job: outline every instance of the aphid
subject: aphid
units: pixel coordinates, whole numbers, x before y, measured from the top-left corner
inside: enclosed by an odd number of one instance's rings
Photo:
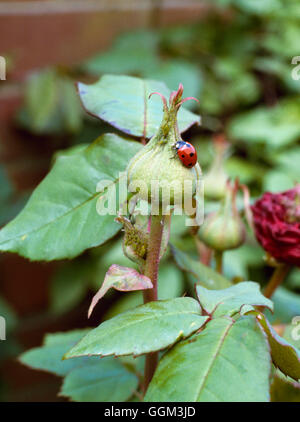
[[[197,153],[193,145],[188,142],[181,140],[176,143],[175,147],[179,158],[183,164],[185,166],[191,168],[197,163]]]

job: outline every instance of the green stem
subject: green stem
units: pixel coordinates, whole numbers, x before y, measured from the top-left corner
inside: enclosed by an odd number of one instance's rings
[[[287,275],[290,269],[290,266],[286,264],[280,264],[274,271],[266,287],[265,288],[264,293],[265,297],[270,298],[271,298],[273,294],[277,288],[283,281]]]
[[[223,268],[223,251],[219,251],[215,250],[215,255],[216,267],[217,273],[218,271],[221,275],[222,274]]]
[[[145,304],[152,301],[156,301],[158,299],[157,294],[157,284],[160,255],[161,244],[163,231],[163,219],[162,215],[151,215],[151,222],[150,235],[144,274],[145,276],[149,277],[153,285],[153,289],[148,289],[143,291],[144,302]],[[144,381],[143,391],[145,393],[152,378],[156,368],[158,361],[158,352],[146,354]]]

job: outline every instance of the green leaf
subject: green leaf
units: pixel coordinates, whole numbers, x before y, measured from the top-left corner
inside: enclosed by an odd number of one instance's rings
[[[279,368],[285,375],[287,375],[297,381],[300,379],[300,351],[282,337],[278,335],[266,318],[261,314],[256,318],[266,333],[268,337],[271,349],[271,353],[273,362],[275,366]],[[300,346],[300,339],[299,344]]]
[[[97,200],[105,200],[107,190],[96,192],[98,182],[109,182],[117,188],[119,182],[120,172],[125,170],[128,162],[131,158],[141,147],[139,143],[128,141],[116,135],[108,134],[97,139],[91,146],[74,154],[59,156],[56,160],[50,172],[35,190],[23,211],[12,221],[0,231],[0,250],[5,251],[15,252],[32,260],[41,260],[50,261],[56,259],[73,258],[88,248],[100,245],[116,234],[121,226],[114,221],[115,215],[99,215],[96,209]],[[116,195],[116,203],[118,206],[118,195]]]
[[[282,151],[283,150],[277,151],[269,157],[273,163],[277,164],[282,172],[286,172],[291,173],[296,175],[296,180],[300,179],[300,169],[298,164],[300,161],[300,147],[298,146]]]
[[[78,83],[78,89],[83,105],[88,113],[105,121],[127,134],[140,137],[144,136],[148,138],[154,135],[161,124],[163,113],[161,99],[157,96],[148,98],[151,93],[157,91],[168,97],[171,91],[161,82],[126,76],[105,75],[96,83],[89,85]],[[200,117],[181,107],[178,113],[178,122],[180,133],[186,130],[195,123],[200,123]]]
[[[197,261],[191,258],[186,254],[177,248],[173,245],[171,245],[171,249],[175,260],[177,264],[182,270],[186,271],[192,275],[196,282],[209,289],[223,289],[232,285],[230,281],[209,267],[203,264],[199,261]]]
[[[73,133],[78,132],[81,127],[82,121],[82,110],[79,99],[77,95],[73,80],[65,75],[61,75],[59,71],[51,68],[32,74],[25,87],[25,104],[18,112],[17,117],[17,121],[24,129],[37,134],[59,134],[64,132]]]
[[[243,305],[262,306],[273,310],[273,303],[261,293],[259,284],[251,281],[245,281],[247,282],[242,282],[222,290],[209,290],[199,285],[196,288],[197,296],[201,306],[207,313],[216,317],[226,315],[231,316],[240,311]]]
[[[76,133],[80,130],[82,121],[81,120],[82,110],[80,106],[80,102],[74,85],[73,81],[67,78],[60,78],[58,87],[60,91],[61,101],[60,107],[64,117],[64,125],[67,131],[72,133]]]
[[[59,395],[69,397],[74,401],[83,402],[123,402],[130,398],[138,385],[138,379],[136,375],[130,372],[116,359],[111,358],[97,359],[90,358],[86,365],[73,369],[65,378]]]
[[[84,329],[45,335],[43,346],[28,351],[22,354],[19,359],[22,363],[35,369],[47,371],[65,377],[60,395],[66,396],[76,401],[124,401],[129,398],[137,387],[138,383],[137,377],[131,372],[117,359],[110,358],[100,359],[96,357],[87,357],[68,360],[62,360],[64,353],[81,339],[90,329]]]
[[[289,172],[279,168],[280,169],[275,169],[268,172],[263,181],[263,191],[280,192],[284,191],[285,190],[292,189],[294,186],[295,179],[294,179],[292,174],[289,174]]]
[[[134,269],[113,264],[108,270],[105,276],[102,286],[93,298],[88,312],[88,316],[89,318],[94,308],[98,302],[105,294],[111,287],[119,291],[129,291],[149,289],[153,287],[151,280],[147,277],[139,273]]]
[[[290,63],[292,57],[299,55],[299,45],[297,41],[300,35],[299,20],[288,19],[284,21],[280,19],[271,19],[268,26],[268,31],[265,35],[262,47],[270,51],[276,56],[282,57]],[[289,17],[294,15],[293,11],[290,11],[291,15]],[[299,8],[298,10],[298,18],[299,16]],[[285,7],[281,9],[286,9]]]
[[[268,15],[273,13],[280,9],[280,7],[282,7],[280,0],[264,0],[266,1],[262,2],[259,0],[231,0],[231,3],[242,10],[244,12],[248,14],[252,13],[256,15]]]
[[[270,149],[276,149],[290,144],[298,140],[300,133],[300,103],[298,98],[294,99],[292,98],[281,102],[273,107],[259,107],[253,110],[245,112],[236,116],[232,119],[228,128],[228,137],[237,140],[242,140],[243,142],[254,143],[261,145],[265,144]]]
[[[65,354],[65,359],[73,357],[91,355],[107,356],[112,355],[119,356],[132,354],[136,356],[146,353],[161,350],[173,344],[180,339],[187,337],[197,330],[206,322],[207,318],[200,316],[200,306],[194,299],[185,297],[183,298],[177,298],[163,301],[151,302],[118,315],[110,320],[104,322],[81,340],[75,347]]]
[[[83,358],[68,360],[69,361],[62,360],[63,355],[85,335],[90,329],[83,329],[81,330],[76,330],[62,333],[48,334],[45,337],[43,346],[29,350],[22,354],[19,359],[23,364],[35,369],[46,371],[53,373],[60,376],[64,376],[74,368],[84,364],[87,360],[87,358]]]
[[[86,61],[81,67],[86,71],[97,76],[102,73],[125,74],[131,73],[133,74],[142,73],[146,70],[156,68],[158,64],[157,49],[158,38],[156,33],[144,30],[140,30],[127,33],[123,33],[115,42],[112,47],[108,51],[100,53]]]
[[[223,58],[217,59],[215,56],[214,61],[214,73],[212,73],[210,68],[205,75],[203,87],[203,93],[201,103],[201,109],[205,110],[208,114],[220,114],[231,108],[256,102],[259,98],[260,94],[260,88],[257,80],[254,75],[247,71],[240,58],[238,60],[235,58]]]
[[[269,401],[269,379],[271,367],[267,340],[263,332],[252,316],[240,317],[236,322],[227,317],[212,319],[200,333],[185,341],[179,343],[164,355],[160,362],[146,394],[145,401],[176,402],[180,401],[187,402],[244,402]]]
[[[300,383],[295,382],[291,382],[291,381],[287,379],[277,375],[275,375],[271,387],[271,402],[300,402]]]
[[[26,86],[25,95],[25,105],[27,109],[32,128],[36,132],[42,132],[47,125],[50,116],[54,113],[57,106],[56,74],[55,69],[47,69],[41,72],[35,73],[29,78]]]
[[[225,163],[225,167],[226,171],[231,178],[239,177],[240,183],[249,183],[255,181],[261,181],[265,173],[265,169],[260,165],[256,163],[252,163],[246,160],[239,157],[234,156],[227,159]]]

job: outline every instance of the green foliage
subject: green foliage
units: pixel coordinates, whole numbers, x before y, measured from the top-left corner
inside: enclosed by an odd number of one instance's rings
[[[160,125],[162,118],[162,107],[161,100],[158,96],[154,96],[149,101],[149,95],[153,92],[157,91],[169,98],[170,91],[164,84],[160,82],[125,76],[105,75],[97,83],[90,85],[79,83],[78,88],[82,102],[87,112],[105,121],[125,133],[129,135],[149,138],[154,135]],[[178,123],[180,132],[183,132],[195,123],[200,123],[199,117],[183,108],[180,108],[178,115]]]
[[[60,395],[68,397],[74,401],[85,402],[121,402],[126,401],[131,397],[138,385],[138,379],[135,374],[129,372],[118,360],[111,358],[106,358],[102,360],[90,358],[88,363],[84,366],[75,368],[64,379]]]
[[[273,381],[271,385],[271,393],[272,401],[287,402],[300,402],[300,382],[296,382],[290,377],[286,374],[284,374],[278,369],[277,369],[274,376]],[[300,340],[295,339],[295,327],[296,329],[296,334],[299,333],[299,325],[297,329],[295,324],[285,325],[283,336],[278,338],[279,344],[278,346],[283,343],[288,342],[289,346],[287,347],[296,349],[296,354],[300,355],[299,354],[300,350]],[[291,362],[283,361],[284,367],[289,366]],[[293,359],[293,360],[295,364],[295,360]],[[275,336],[277,335],[275,332]]]
[[[24,210],[0,232],[0,250],[14,252],[33,260],[75,259],[61,264],[55,273],[50,288],[50,312],[56,316],[73,310],[91,289],[99,289],[111,264],[127,267],[129,274],[144,272],[123,255],[121,236],[114,238],[121,226],[114,221],[115,216],[100,216],[95,209],[97,204],[105,207],[107,188],[97,193],[97,182],[107,180],[117,188],[119,172],[124,171],[129,160],[142,146],[138,143],[120,137],[120,131],[131,137],[151,138],[161,121],[163,104],[158,96],[148,97],[153,90],[168,96],[182,81],[185,95],[200,97],[199,109],[203,116],[204,131],[195,126],[188,133],[188,140],[195,144],[204,176],[213,159],[212,134],[219,131],[227,133],[227,142],[232,143],[225,165],[226,175],[249,185],[252,202],[266,190],[279,191],[290,188],[299,178],[300,103],[296,96],[300,91],[299,81],[292,78],[291,58],[299,54],[300,6],[295,0],[214,0],[214,6],[219,6],[198,23],[154,30],[141,30],[121,35],[109,50],[88,60],[76,69],[47,69],[32,74],[25,86],[25,102],[17,117],[18,125],[35,135],[29,142],[49,140],[60,148],[71,147],[55,153],[50,172],[33,194]],[[143,305],[142,291],[117,293],[110,289],[103,301],[103,322],[97,328],[47,335],[43,346],[23,353],[20,360],[30,367],[51,372],[64,378],[60,394],[75,401],[117,401],[136,400],[142,390],[144,358],[132,359],[136,355],[161,350],[159,365],[146,395],[148,401],[299,401],[299,341],[295,340],[293,318],[299,315],[299,269],[294,268],[282,287],[278,288],[273,296],[274,314],[269,313],[273,304],[260,293],[258,284],[241,280],[256,280],[264,286],[268,277],[262,251],[249,231],[246,242],[242,247],[224,254],[222,275],[213,270],[214,260],[207,266],[200,262],[194,239],[185,223],[185,217],[172,216],[171,245],[160,265],[158,288],[159,301]],[[4,169],[0,168],[1,185],[0,200],[0,225],[10,221],[23,206],[26,196],[18,196]],[[91,85],[79,84],[81,99],[87,111],[99,120],[86,116],[84,121],[72,78],[90,81],[95,77],[102,79]],[[200,120],[198,116],[182,108],[178,127],[182,133]],[[0,315],[5,315],[11,337],[16,326],[15,313],[0,299]],[[124,289],[124,277],[109,279],[105,285]],[[219,209],[219,201],[205,201],[205,214]],[[194,293],[200,303],[188,297],[179,298],[185,292]],[[1,359],[11,347],[6,341],[1,350]],[[244,212],[243,198],[237,197],[238,210]],[[255,306],[267,307],[263,316]],[[78,357],[61,360],[65,354]],[[271,360],[277,368],[271,375]],[[288,324],[281,336],[282,324]],[[122,355],[116,359],[105,355]],[[186,108],[197,106],[191,101]],[[104,135],[88,146],[100,134]]]
[[[173,90],[177,89],[180,82],[184,85],[186,96],[198,96],[201,90],[202,84],[201,72],[197,66],[186,60],[180,60],[173,58],[166,60],[160,57],[159,52],[159,38],[158,33],[152,31],[140,30],[123,34],[118,38],[110,49],[104,53],[95,55],[80,66],[84,70],[88,73],[97,76],[101,74],[127,74],[164,82],[169,88]],[[187,104],[188,109],[190,104]]]
[[[62,132],[75,133],[80,130],[82,123],[81,117],[82,113],[73,81],[68,76],[61,74],[54,69],[50,68],[41,72],[32,74],[27,82],[25,90],[25,103],[18,115],[18,121],[20,125],[31,132],[38,134],[57,134]]]
[[[265,145],[269,149],[277,149],[281,147],[285,147],[298,140],[300,133],[300,104],[299,99],[291,99],[282,102],[271,108],[259,107],[255,109],[237,116],[233,118],[228,128],[228,136],[234,140],[238,140],[251,143],[257,143],[261,145]]]
[[[107,321],[103,322],[100,326],[93,330],[65,355],[66,359],[79,356],[86,356],[90,355],[107,356],[112,355],[119,356],[132,354],[135,356],[155,351],[164,349],[182,338],[186,338],[196,331],[206,322],[207,318],[200,315],[200,308],[198,303],[192,298],[177,298],[168,300],[148,303],[127,311]]]
[[[281,192],[290,189],[292,189],[294,185],[295,179],[292,174],[289,174],[290,172],[285,173],[279,170],[275,170],[268,172],[268,173],[265,177],[263,183],[263,187],[265,191],[276,192]]]
[[[272,402],[300,402],[300,383],[292,382],[287,379],[288,378],[283,378],[277,375],[275,375],[274,379],[271,386],[271,394]]]
[[[222,289],[230,286],[231,282],[221,275],[209,267],[206,266],[199,261],[193,259],[179,249],[172,245],[171,249],[176,263],[178,267],[187,272],[191,278],[192,282],[201,284],[203,286],[210,289]]]
[[[209,114],[220,115],[227,107],[234,108],[239,104],[244,105],[255,103],[258,99],[260,95],[260,90],[258,82],[250,72],[248,72],[246,67],[240,64],[239,60],[224,58],[222,59],[214,59],[214,73],[212,74],[207,71],[205,78],[204,77],[205,82],[203,86],[203,100],[201,103],[201,109]]]
[[[50,372],[60,376],[63,376],[70,372],[72,369],[84,364],[88,360],[85,358],[75,359],[67,361],[62,360],[63,355],[75,344],[82,338],[82,336],[88,333],[90,329],[86,329],[82,330],[76,330],[64,333],[47,334],[44,339],[44,342],[42,346],[38,348],[32,349],[22,354],[19,359],[24,364],[33,368]]]
[[[203,310],[208,314],[212,314],[214,317],[227,315],[232,317],[235,313],[243,311],[243,305],[247,305],[267,307],[271,310],[273,310],[273,306],[272,302],[261,294],[258,283],[247,281],[248,282],[243,282],[223,290],[211,291],[199,285],[196,286],[196,294]]]
[[[287,341],[282,337],[278,335],[271,325],[264,316],[260,315],[259,317],[259,321],[266,333],[267,333],[271,349],[271,353],[273,362],[275,366],[279,368],[285,375],[287,375],[297,381],[300,380],[300,350],[295,347]],[[298,348],[300,345],[300,339],[298,342]]]
[[[114,215],[101,216],[97,213],[96,205],[100,198],[105,198],[105,191],[96,192],[98,182],[115,184],[119,184],[119,173],[125,170],[129,160],[140,148],[139,144],[121,138],[115,135],[107,134],[98,139],[89,147],[74,154],[59,156],[50,172],[36,189],[22,212],[0,232],[0,250],[15,252],[32,260],[50,260],[74,257],[88,248],[100,245],[116,234],[120,230],[120,225],[114,221]]]
[[[300,161],[300,146],[296,146],[286,150],[282,150],[269,156],[270,161],[276,165],[277,165],[279,170],[280,170],[281,176],[286,173],[292,172],[295,176],[295,180],[300,179],[300,169],[298,164]]]
[[[236,157],[231,157],[226,161],[225,166],[226,171],[230,177],[234,178],[238,177],[241,182],[247,184],[256,181],[261,181],[265,175],[266,169],[261,165],[256,163],[252,163],[244,159],[234,156]]]
[[[230,0],[230,3],[242,10],[244,12],[248,13],[252,13],[256,15],[267,15],[272,14],[277,11],[280,10],[281,5],[281,1],[279,0],[267,0],[263,2],[261,2],[258,0]]]
[[[158,38],[153,32],[142,30],[123,34],[118,38],[112,47],[107,52],[96,55],[81,65],[81,68],[89,73],[96,75],[108,73],[111,74],[115,73],[120,74],[133,74],[145,72],[157,67],[158,63],[157,51],[158,47]]]
[[[136,375],[127,369],[119,360],[111,358],[100,359],[93,357],[72,359],[67,361],[62,359],[65,352],[73,345],[85,334],[90,330],[77,330],[63,333],[49,334],[45,336],[43,347],[36,348],[28,351],[20,356],[20,362],[35,369],[47,371],[65,377],[60,394],[64,396],[68,397],[74,401],[125,401],[130,398],[137,386],[138,382]]]
[[[247,316],[239,319],[235,322],[229,318],[223,317],[212,320],[203,331],[189,339],[181,342],[165,354],[161,360],[145,397],[145,401],[158,401],[167,402],[192,401],[269,401],[269,379],[271,367],[267,341],[261,330],[253,317]]]

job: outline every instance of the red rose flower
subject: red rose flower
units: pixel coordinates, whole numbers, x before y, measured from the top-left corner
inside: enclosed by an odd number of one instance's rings
[[[251,207],[253,214],[253,219],[255,230],[255,234],[258,241],[266,251],[278,261],[297,266],[300,266],[300,183],[295,188],[281,193],[273,193],[267,192]]]

